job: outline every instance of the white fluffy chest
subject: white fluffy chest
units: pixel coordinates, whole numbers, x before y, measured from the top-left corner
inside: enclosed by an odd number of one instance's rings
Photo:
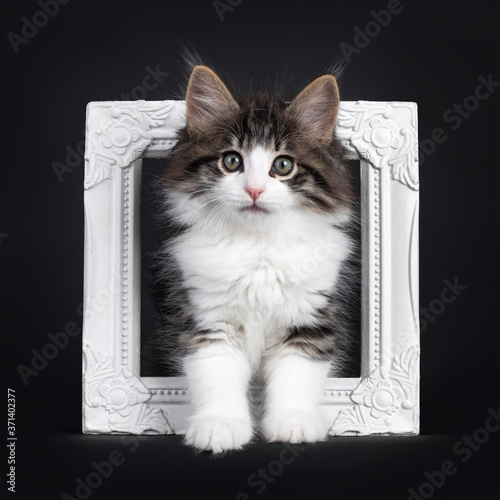
[[[245,347],[250,358],[257,362],[263,349],[279,341],[291,325],[312,324],[314,312],[326,304],[325,292],[331,291],[336,281],[340,265],[349,252],[349,240],[342,232],[321,220],[315,221],[299,219],[279,228],[272,232],[240,231],[225,234],[217,239],[193,228],[177,240],[173,248],[174,255],[183,273],[185,285],[189,291],[190,300],[196,312],[196,319],[200,327],[214,330]]]

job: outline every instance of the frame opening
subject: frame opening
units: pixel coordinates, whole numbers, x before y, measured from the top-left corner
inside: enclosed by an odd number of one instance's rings
[[[153,255],[164,236],[164,232],[158,220],[161,208],[158,198],[158,188],[157,183],[164,169],[168,164],[168,159],[144,159],[142,163],[142,182],[140,187],[141,195],[140,231],[141,237],[141,275],[140,362],[140,376],[159,377],[174,377],[179,375],[158,366],[149,367],[147,356],[154,355],[146,350],[147,342],[154,327],[154,321],[157,313],[152,295],[151,287]],[[344,361],[341,373],[334,378],[359,378],[361,373],[362,316],[361,303],[361,275],[362,271],[361,262],[362,249],[361,200],[361,166],[359,160],[348,160],[351,169],[356,200],[355,213],[353,227],[353,237],[355,248],[352,255],[347,261],[349,290],[345,297],[346,312],[343,319],[346,323],[349,334],[342,347]]]

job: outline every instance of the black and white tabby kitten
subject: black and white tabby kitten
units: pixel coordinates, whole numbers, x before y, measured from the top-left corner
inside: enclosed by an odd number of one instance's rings
[[[353,246],[348,229],[351,222],[353,195],[350,170],[343,159],[344,151],[334,133],[340,99],[336,79],[328,74],[315,80],[289,104],[269,95],[256,95],[236,100],[216,74],[201,64],[193,69],[186,93],[186,123],[171,154],[161,182],[170,231],[160,253],[156,285],[161,313],[152,344],[168,362],[173,348],[188,382],[194,410],[185,439],[189,445],[217,453],[242,447],[252,439],[254,426],[248,392],[251,379],[263,384],[265,395],[259,426],[264,439],[294,443],[324,440],[329,424],[320,412],[319,401],[337,349],[339,273]]]

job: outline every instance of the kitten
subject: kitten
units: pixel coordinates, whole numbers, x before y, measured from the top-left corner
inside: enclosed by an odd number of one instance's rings
[[[236,100],[212,69],[199,65],[192,70],[186,94],[186,126],[180,131],[162,180],[165,201],[164,212],[171,228],[159,255],[156,283],[161,312],[147,358],[159,352],[165,363],[175,358],[180,362],[192,398],[193,412],[185,439],[189,445],[216,453],[241,448],[253,438],[254,428],[249,389],[252,380],[264,385],[264,400],[259,430],[267,441],[313,442],[325,439],[329,424],[320,411],[320,398],[339,345],[344,341],[338,335],[341,313],[338,298],[340,272],[354,245],[348,231],[352,221],[354,197],[349,166],[343,161],[344,151],[334,134],[340,98],[335,77],[326,75],[315,80],[290,103],[262,94]]]

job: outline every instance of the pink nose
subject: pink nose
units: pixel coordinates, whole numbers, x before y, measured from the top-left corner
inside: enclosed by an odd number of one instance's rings
[[[261,194],[266,190],[263,188],[245,187],[246,190],[254,202],[258,199]]]

